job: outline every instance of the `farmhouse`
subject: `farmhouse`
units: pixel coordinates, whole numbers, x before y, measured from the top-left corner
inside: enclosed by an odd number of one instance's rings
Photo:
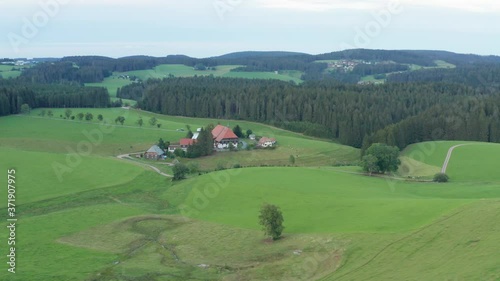
[[[276,144],[276,140],[277,139],[273,138],[262,137],[259,141],[258,146],[263,148],[272,147]]]
[[[221,125],[217,125],[212,131],[212,133],[214,141],[214,147],[220,149],[225,149],[229,148],[231,144],[237,147],[239,139],[230,128]]]
[[[185,139],[181,139],[178,144],[174,144],[169,146],[168,149],[168,151],[172,153],[177,149],[181,149],[186,152],[187,152],[188,147],[194,144],[197,141],[194,139],[183,138]]]
[[[165,153],[159,146],[155,145],[154,144],[148,151],[144,153],[144,158],[151,159],[157,159],[163,156]]]

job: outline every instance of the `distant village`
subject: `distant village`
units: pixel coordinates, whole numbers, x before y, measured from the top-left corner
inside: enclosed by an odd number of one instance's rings
[[[343,72],[352,72],[357,65],[362,64],[376,64],[370,61],[356,60],[338,60],[340,61],[329,62],[328,64],[328,68]]]

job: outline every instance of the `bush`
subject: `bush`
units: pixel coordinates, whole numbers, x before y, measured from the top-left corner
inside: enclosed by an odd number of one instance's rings
[[[216,171],[221,171],[226,169],[225,165],[223,163],[219,162],[220,163],[217,163]]]
[[[435,175],[433,181],[436,182],[441,183],[445,183],[449,181],[449,176],[447,174],[443,173],[439,173]]]
[[[186,175],[189,171],[189,168],[185,165],[181,163],[178,163],[174,165],[173,170],[174,175],[173,180],[176,181],[184,179]]]

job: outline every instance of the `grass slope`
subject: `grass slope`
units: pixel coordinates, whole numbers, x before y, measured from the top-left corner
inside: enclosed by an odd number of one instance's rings
[[[433,223],[414,231],[388,239],[384,236],[363,234],[350,236],[357,245],[347,252],[349,260],[343,267],[336,272],[321,280],[415,280],[500,280],[500,269],[497,263],[499,250],[500,238],[497,234],[500,229],[498,225],[492,222],[497,220],[500,215],[500,201],[496,200],[483,201],[462,207],[449,215],[441,218]]]
[[[407,175],[423,175],[426,170],[429,177],[434,172],[439,172],[446,158],[448,152],[451,147],[458,145],[464,145],[455,149],[452,155],[448,166],[447,173],[453,181],[496,182],[500,182],[500,175],[496,172],[499,162],[496,155],[500,155],[500,145],[487,143],[460,141],[440,141],[436,142],[428,142],[411,145],[402,152],[403,158],[413,162],[404,162],[404,171],[412,171]]]
[[[231,72],[232,69],[239,67],[239,65],[223,65],[217,66],[215,70],[198,71],[190,67],[183,65],[166,64],[157,66],[152,69],[123,72],[114,72],[112,76],[105,78],[103,82],[99,83],[87,83],[86,86],[90,86],[103,87],[107,88],[112,97],[116,97],[117,89],[132,83],[132,81],[118,77],[125,75],[135,76],[142,80],[153,79],[161,79],[166,78],[172,75],[176,77],[188,77],[212,75],[216,77],[241,78],[250,79],[274,79],[284,81],[292,81],[298,84],[302,83],[301,77],[303,73],[299,71],[289,71],[287,70],[278,72],[277,74],[273,72]],[[130,100],[125,100],[130,103]]]
[[[102,141],[92,147],[92,154],[106,156],[115,156],[119,154],[142,151],[146,150],[161,138],[174,143],[186,136],[186,132],[176,130],[183,129],[188,125],[193,129],[220,122],[231,127],[239,124],[244,130],[251,129],[258,135],[277,138],[280,145],[279,149],[267,151],[262,150],[246,151],[234,153],[220,153],[214,156],[195,160],[204,169],[215,169],[219,161],[228,166],[237,163],[247,166],[274,165],[289,165],[289,155],[299,155],[295,164],[303,166],[312,166],[329,165],[339,163],[351,163],[359,159],[359,150],[331,142],[307,137],[261,124],[242,121],[174,117],[155,114],[136,110],[114,109],[72,109],[72,114],[91,112],[95,117],[101,113],[109,124],[113,124],[108,133],[102,133]],[[103,128],[97,120],[91,121],[76,121],[66,120],[58,116],[64,113],[64,109],[53,109],[55,118],[42,118],[38,116],[40,109],[32,112],[30,116],[11,116],[0,118],[0,125],[4,133],[0,138],[0,145],[13,148],[35,151],[44,151],[58,153],[67,153],[68,147],[76,151],[78,143],[89,140],[87,133],[97,131],[108,132],[108,129]],[[154,116],[162,124],[161,129],[148,125],[148,119]],[[124,126],[114,124],[114,120],[118,115],[125,116],[126,120]],[[141,128],[135,123],[141,116],[146,124]]]
[[[40,152],[30,152],[7,148],[0,147],[0,153],[4,159],[8,159],[8,162],[4,161],[0,162],[0,168],[3,172],[9,169],[16,169],[17,183],[20,187],[29,187],[29,192],[21,192],[22,196],[17,199],[18,204],[23,204],[71,194],[118,184],[127,182],[139,175],[143,170],[142,168],[117,161],[114,159],[81,155],[73,157],[68,155]],[[6,208],[7,201],[0,203],[0,208]]]
[[[500,189],[487,186],[471,190],[468,186],[457,185],[453,186],[453,192],[449,192],[451,187],[446,185],[397,182],[389,182],[383,179],[373,178],[321,169],[279,168],[251,168],[236,171],[220,172],[192,179],[180,184],[180,189],[191,190],[184,204],[193,218],[253,229],[257,227],[257,214],[261,203],[268,202],[280,205],[285,213],[287,232],[298,233],[353,232],[388,232],[407,231],[424,225],[459,206],[481,198],[496,198],[500,196]]]

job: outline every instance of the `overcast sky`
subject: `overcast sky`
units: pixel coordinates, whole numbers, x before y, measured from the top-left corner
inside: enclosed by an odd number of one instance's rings
[[[121,0],[0,0],[0,57],[59,57],[71,55],[102,55],[116,57],[139,54],[157,56],[172,54],[184,54],[197,57],[208,57],[236,51],[255,50],[276,50],[295,51],[316,54],[351,48],[392,49],[429,49],[488,55],[500,55],[500,0],[404,0],[396,1],[374,0],[146,0],[135,1]]]

